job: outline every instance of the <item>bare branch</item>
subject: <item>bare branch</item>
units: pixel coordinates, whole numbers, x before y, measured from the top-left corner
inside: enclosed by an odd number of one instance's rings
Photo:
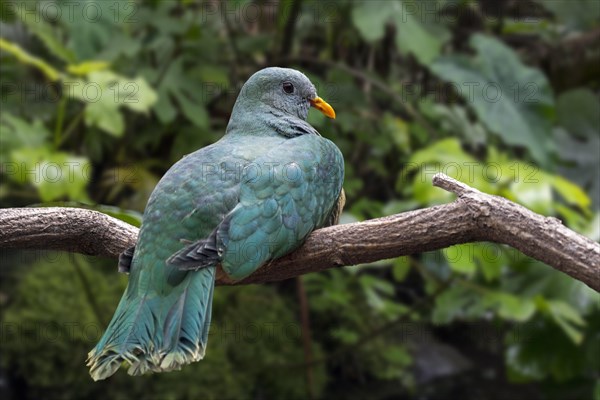
[[[556,218],[542,216],[504,198],[482,193],[443,174],[438,174],[433,179],[434,185],[457,194],[458,198],[452,203],[361,222],[323,228],[312,233],[301,248],[290,254],[264,266],[247,278],[239,282],[231,282],[221,270],[217,276],[217,284],[241,284],[270,282],[336,267],[353,265],[445,248],[457,244],[480,241],[489,241],[508,245],[567,274],[600,292],[600,245],[593,241],[567,228]],[[0,210],[0,248],[17,248],[62,250],[115,258],[124,250],[134,244],[137,237],[137,228],[98,212],[75,208],[11,208]]]
[[[10,208],[0,209],[0,248],[11,248],[59,250],[106,257],[117,258],[119,254],[127,248],[133,246],[137,240],[138,228],[117,219],[96,211],[78,208],[55,207],[45,208]]]

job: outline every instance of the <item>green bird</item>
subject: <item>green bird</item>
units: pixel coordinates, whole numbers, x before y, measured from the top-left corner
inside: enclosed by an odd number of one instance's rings
[[[220,266],[231,279],[239,280],[251,274],[261,266],[298,248],[314,229],[336,223],[344,203],[342,186],[344,173],[343,155],[333,142],[322,137],[306,120],[311,105],[331,118],[336,118],[333,108],[319,97],[314,86],[305,75],[296,70],[272,67],[257,72],[244,84],[234,106],[225,134],[219,141],[184,157],[164,175],[149,198],[136,246],[124,251],[119,260],[119,271],[130,273],[128,286],[103,337],[89,354],[88,363],[93,380],[102,380],[114,374],[125,360],[130,375],[175,370],[204,357],[208,339],[216,268]]]

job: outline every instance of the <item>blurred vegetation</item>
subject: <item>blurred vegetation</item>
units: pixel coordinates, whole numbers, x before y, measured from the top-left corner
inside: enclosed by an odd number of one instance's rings
[[[3,207],[56,204],[95,208],[138,225],[147,198],[161,175],[183,155],[217,140],[224,132],[238,89],[255,70],[276,64],[304,71],[339,114],[335,122],[311,112],[310,122],[340,147],[346,159],[348,204],[342,221],[363,220],[451,201],[454,196],[430,185],[434,172],[444,172],[488,193],[504,196],[544,215],[553,216],[596,241],[600,239],[600,118],[599,83],[600,2],[594,1],[310,1],[75,1],[1,1],[0,73],[1,77],[0,154],[1,162],[0,203]],[[83,362],[111,316],[127,281],[116,273],[116,262],[62,253],[2,252],[1,392],[4,398],[307,398],[311,392],[317,398],[526,399],[600,399],[600,296],[577,281],[503,246],[477,242],[421,255],[304,276],[309,304],[313,361],[305,365],[300,330],[300,311],[294,283],[216,289],[213,324],[207,358],[178,372],[130,378],[122,370],[107,382],[93,383]]]

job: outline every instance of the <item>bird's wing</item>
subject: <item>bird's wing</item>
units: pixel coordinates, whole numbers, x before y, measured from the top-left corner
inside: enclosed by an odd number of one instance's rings
[[[206,239],[202,239],[187,245],[167,259],[167,264],[173,266],[177,267],[182,270],[197,269],[214,266],[219,262],[224,247],[224,241],[226,241],[230,218],[226,217]]]
[[[289,140],[267,152],[247,167],[248,172],[240,187],[239,203],[223,220],[210,236],[186,247],[169,258],[168,263],[181,269],[196,269],[220,263],[225,271],[234,279],[241,279],[269,260],[283,256],[301,245],[310,232],[336,218],[339,213],[339,202],[343,177],[343,158],[338,148],[330,141],[314,135],[304,135]]]

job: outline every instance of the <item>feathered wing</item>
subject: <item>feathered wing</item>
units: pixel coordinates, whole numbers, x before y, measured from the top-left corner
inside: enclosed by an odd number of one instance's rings
[[[335,219],[341,210],[339,200],[341,195],[344,171],[343,158],[338,148],[328,140],[316,135],[304,135],[290,139],[285,143],[272,149],[254,162],[259,165],[266,165],[272,167],[241,183],[239,204],[227,215],[228,223],[226,234],[219,235],[222,246],[221,265],[226,273],[235,280],[243,279],[269,260],[279,258],[300,246],[312,231],[325,225]]]
[[[343,163],[341,154],[332,142],[315,135],[307,135],[294,138],[268,152],[254,161],[254,165],[270,167],[252,175],[241,183],[239,202],[224,219],[208,238],[190,244],[169,258],[168,263],[183,270],[197,270],[211,264],[216,259],[232,279],[239,280],[249,275],[266,262],[284,255],[301,245],[309,234],[315,229],[337,223],[345,201],[345,196],[341,186],[343,181]]]

